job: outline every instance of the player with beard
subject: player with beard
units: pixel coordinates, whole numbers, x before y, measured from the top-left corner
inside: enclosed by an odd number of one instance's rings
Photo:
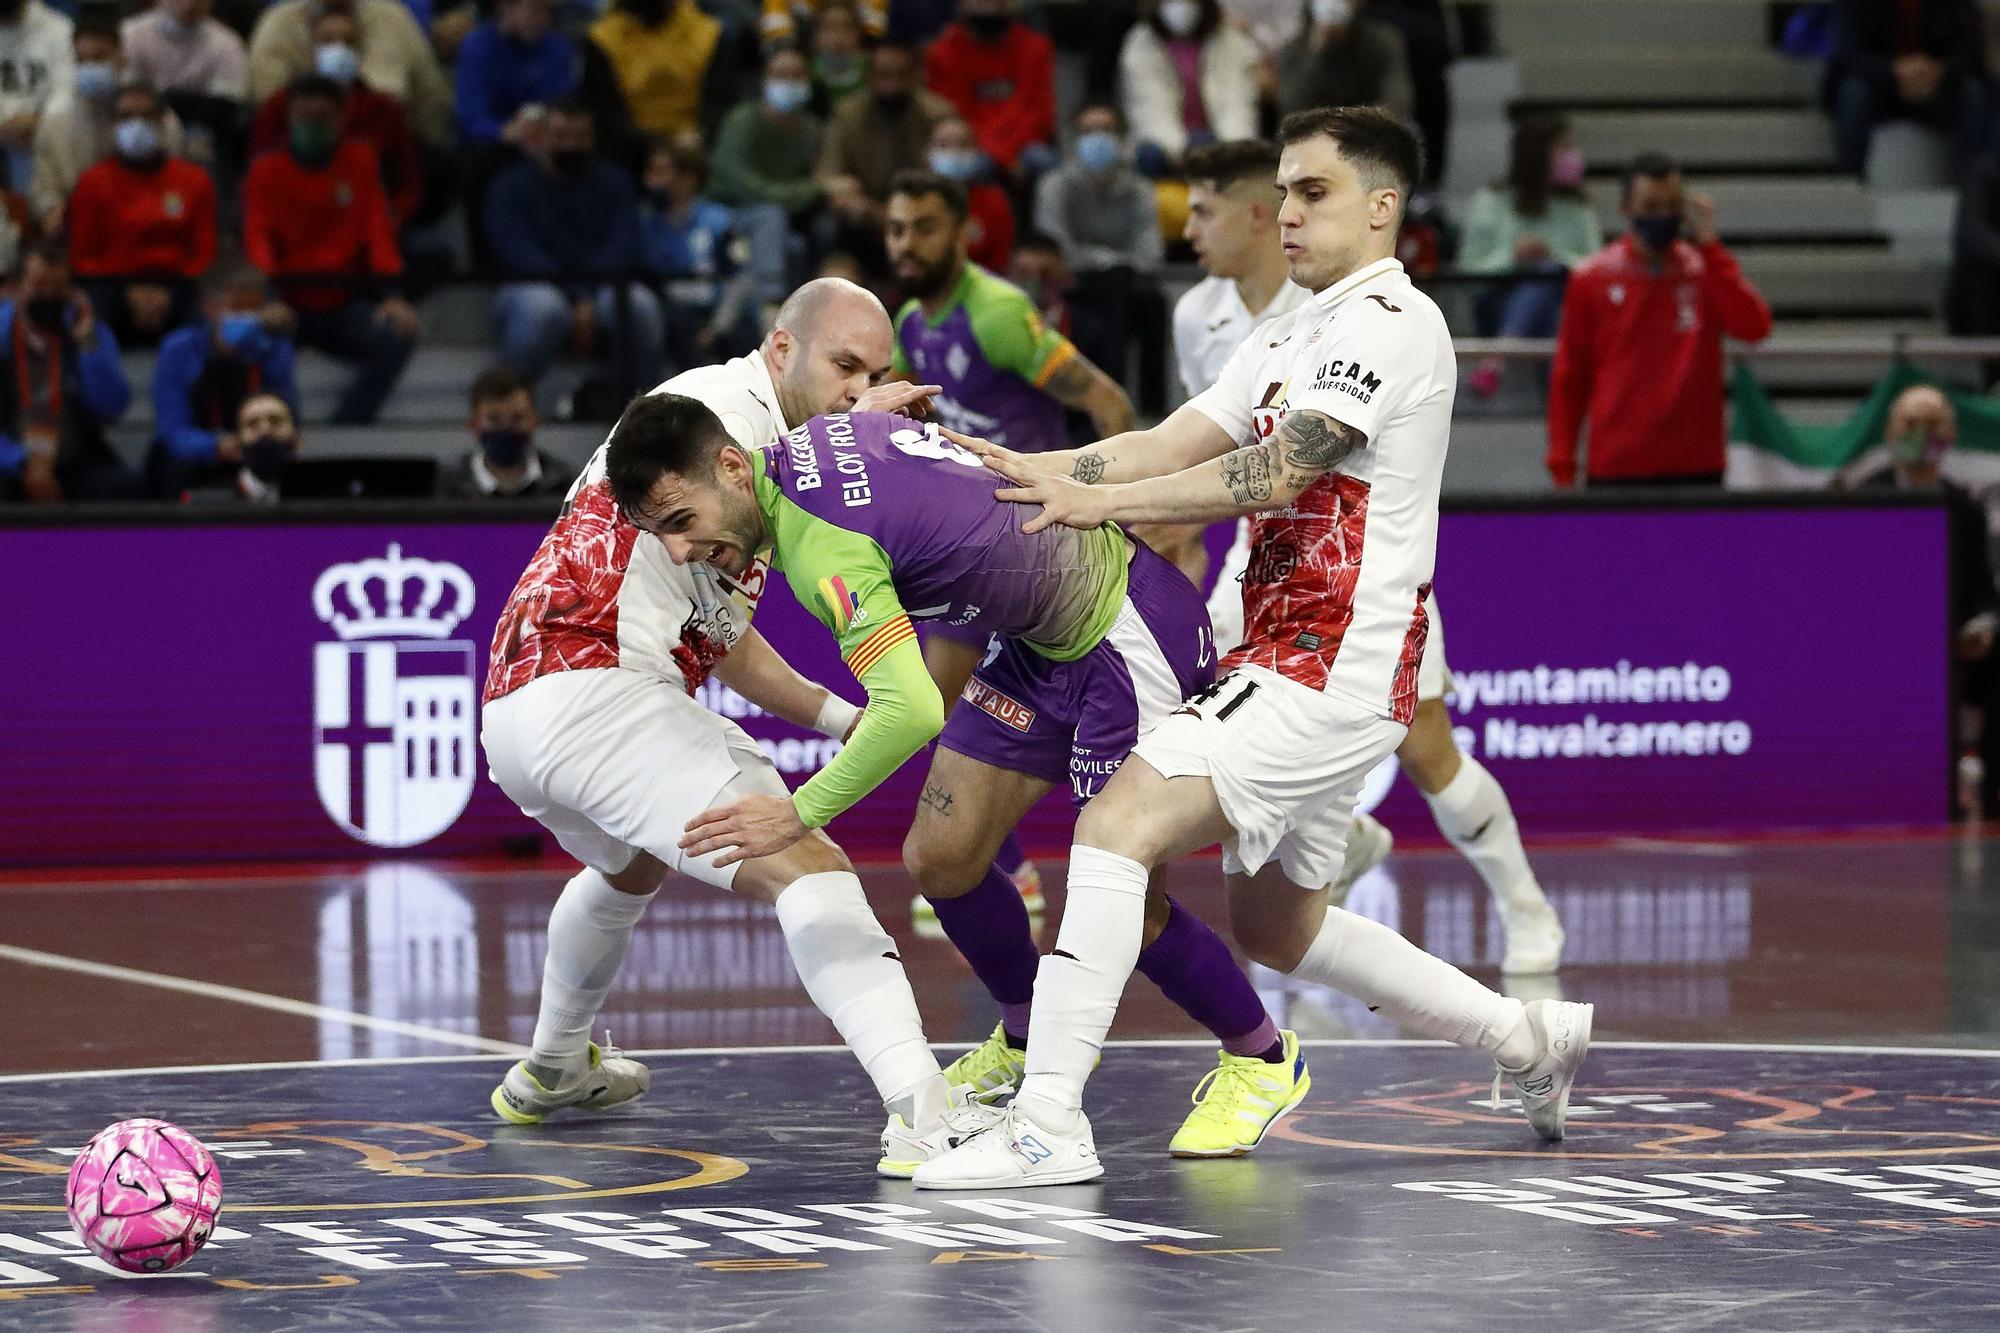
[[[1012,484],[998,494],[1043,509],[1023,514],[1026,533],[1059,524],[1090,532],[1118,520],[1211,521],[1255,513],[1257,526],[1245,585],[1246,639],[1223,662],[1224,675],[1147,733],[1078,820],[1063,926],[1036,979],[1025,1077],[1004,1121],[916,1170],[919,1188],[987,1189],[1080,1182],[1103,1174],[1081,1098],[1139,951],[1151,872],[1171,860],[1220,841],[1233,934],[1252,958],[1275,970],[1351,994],[1413,1033],[1488,1052],[1542,1138],[1561,1139],[1571,1087],[1591,1037],[1590,1005],[1503,997],[1379,924],[1328,904],[1362,781],[1406,736],[1415,705],[1456,372],[1450,334],[1436,305],[1413,285],[1393,254],[1406,198],[1421,176],[1421,151],[1411,130],[1379,107],[1298,112],[1283,123],[1278,224],[1291,275],[1313,298],[1259,330],[1230,360],[1215,385],[1156,429],[1064,454],[1033,456],[972,442]]]

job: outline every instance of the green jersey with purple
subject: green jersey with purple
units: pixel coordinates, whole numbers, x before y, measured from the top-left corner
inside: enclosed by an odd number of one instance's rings
[[[932,402],[938,418],[945,427],[1026,453],[1068,447],[1065,407],[1043,389],[1053,373],[1076,356],[1075,346],[1060,332],[1047,327],[1026,292],[969,262],[944,306],[935,317],[926,317],[920,303],[912,298],[898,313],[894,369],[900,375],[941,386],[942,393]]]
[[[1122,760],[1138,733],[1207,682],[1214,657],[1200,595],[1178,572],[1110,524],[1085,532],[1056,525],[1030,536],[1019,530],[1029,511],[995,499],[998,476],[928,426],[900,416],[863,413],[817,417],[757,453],[756,497],[772,547],[772,565],[785,574],[801,604],[835,633],[845,662],[869,691],[869,706],[850,744],[796,794],[801,818],[815,828],[852,804],[944,729],[944,744],[988,763],[1092,791]],[[974,677],[950,726],[916,645],[913,620],[949,623],[1001,639],[1000,651]]]

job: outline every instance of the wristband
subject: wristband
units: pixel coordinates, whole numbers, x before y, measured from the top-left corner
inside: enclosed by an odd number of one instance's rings
[[[813,724],[813,729],[823,735],[836,740],[844,740],[861,712],[861,708],[829,690]]]

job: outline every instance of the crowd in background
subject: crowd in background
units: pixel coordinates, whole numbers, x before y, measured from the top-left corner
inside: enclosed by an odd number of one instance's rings
[[[900,170],[927,168],[967,188],[975,262],[1016,279],[1092,360],[1126,379],[1143,411],[1169,401],[1161,266],[1179,252],[1190,148],[1267,133],[1282,113],[1314,105],[1380,103],[1419,127],[1434,185],[1450,125],[1446,72],[1455,49],[1480,42],[1478,14],[1432,0],[1159,0],[1051,4],[1028,16],[1011,0],[610,0],[199,0],[161,0],[134,12],[97,0],[63,12],[42,0],[0,0],[0,136],[10,188],[0,193],[0,267],[17,276],[0,321],[13,372],[0,376],[0,496],[85,499],[184,494],[277,455],[238,420],[249,399],[273,394],[299,416],[293,350],[313,347],[350,367],[330,420],[376,421],[420,342],[422,298],[445,281],[483,284],[495,354],[532,411],[556,406],[545,382],[559,360],[594,367],[560,400],[568,415],[599,420],[665,373],[754,347],[770,308],[807,276],[840,272],[896,298],[881,239],[888,183]],[[1977,0],[1846,0],[1793,7],[1785,41],[1818,46],[1843,165],[1860,169],[1874,124],[1912,118],[1948,137],[1964,186],[1952,318],[1969,332],[1992,329],[2000,298],[2000,171],[1992,158],[1994,111]],[[1448,223],[1427,187],[1413,202],[1401,257],[1419,275],[1454,265],[1490,279],[1475,307],[1478,333],[1550,337],[1562,322],[1569,274],[1605,248],[1576,139],[1559,117],[1530,115],[1516,124],[1509,172]],[[151,393],[159,429],[144,473],[121,464],[102,439],[137,391]],[[1058,117],[1057,51],[1072,52],[1085,71],[1082,105]],[[119,352],[157,346],[150,385],[129,384]],[[1473,394],[1495,393],[1504,368],[1493,361],[1469,367]],[[1715,241],[1698,199],[1680,206],[1700,245]],[[501,449],[492,463],[516,478],[535,461]],[[1556,402],[1576,388],[1557,363]]]

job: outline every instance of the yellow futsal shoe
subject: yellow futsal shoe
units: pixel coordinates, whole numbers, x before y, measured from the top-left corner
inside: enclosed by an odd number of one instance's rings
[[[1296,1107],[1310,1090],[1310,1078],[1295,1031],[1282,1031],[1284,1061],[1272,1063],[1255,1056],[1243,1057],[1220,1051],[1220,1065],[1205,1076],[1193,1094],[1194,1109],[1170,1143],[1170,1155],[1185,1158],[1216,1158],[1246,1155],[1254,1149],[1282,1116]]]
[[[651,1073],[643,1064],[622,1055],[615,1047],[606,1049],[593,1042],[588,1045],[588,1064],[574,1079],[551,1090],[528,1072],[525,1061],[515,1063],[489,1097],[492,1109],[503,1121],[520,1126],[539,1124],[554,1110],[571,1107],[587,1110],[605,1110],[635,1099],[647,1092]]]
[[[975,1100],[989,1103],[1014,1091],[1025,1075],[1025,1052],[1008,1045],[1004,1024],[997,1024],[989,1037],[957,1059],[943,1071],[946,1083],[954,1088],[967,1087]]]
[[[1030,917],[1039,917],[1044,914],[1046,906],[1039,870],[1033,861],[1029,859],[1010,877]],[[943,934],[938,925],[935,908],[926,897],[919,895],[913,898],[911,910],[913,922],[921,938],[939,938]]]

